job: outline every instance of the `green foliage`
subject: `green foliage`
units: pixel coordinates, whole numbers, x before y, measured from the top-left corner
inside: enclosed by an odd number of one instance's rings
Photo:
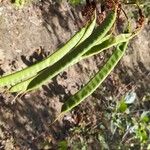
[[[67,141],[62,141],[58,143],[58,150],[67,150],[67,146],[68,148],[67,144],[68,146]]]
[[[80,4],[85,2],[85,0],[69,0],[70,3],[74,5]]]
[[[99,42],[105,36],[112,26],[115,21],[116,15],[116,13],[112,12],[110,12],[107,19],[106,20],[102,25],[98,27],[93,31],[92,35],[83,42],[76,47],[69,53],[53,65],[42,71],[36,76],[30,79],[20,83],[13,87],[11,89],[12,92],[17,91],[23,91],[27,90],[29,91],[39,87],[44,83],[48,81],[62,71],[68,67],[79,61],[83,54],[84,54]],[[59,50],[55,53],[59,52],[63,57],[63,53],[65,53],[66,55],[66,51],[62,52],[61,54]],[[41,68],[41,64],[36,64],[38,65],[34,68]],[[55,57],[59,58],[59,55],[55,55],[54,58],[55,61],[58,60],[58,59],[55,60]],[[70,45],[66,44],[65,46],[70,48]],[[34,72],[33,67],[31,71]],[[3,80],[0,81],[2,81],[1,84],[3,84]],[[24,74],[20,74],[23,76],[24,76]],[[12,79],[10,75],[9,77]],[[43,66],[45,63],[44,61]],[[51,60],[50,58],[49,61]]]
[[[67,101],[66,101],[62,107],[62,113],[64,113],[70,110],[76,106],[80,103],[88,96],[92,94],[99,86],[109,74],[113,69],[116,65],[123,55],[126,49],[128,42],[124,42],[126,43],[120,43],[122,44],[118,45],[115,51],[110,58],[102,68],[85,86],[74,95]],[[120,107],[121,112],[123,110],[124,110],[125,105],[124,107],[123,103]]]
[[[124,100],[123,98],[120,102],[119,104],[118,102],[118,104],[117,108],[118,106],[117,111],[122,113],[126,111],[127,107],[127,105]]]
[[[31,3],[33,0],[14,0],[13,2],[16,6],[17,8],[21,8],[27,4]]]
[[[69,135],[65,140],[67,141],[68,145],[71,149],[89,149],[93,148],[92,140],[94,143],[94,145],[98,145],[100,149],[107,149],[105,150],[114,149],[126,149],[130,150],[134,149],[143,150],[149,149],[150,139],[150,111],[142,110],[138,109],[139,102],[138,104],[137,99],[138,98],[134,96],[137,94],[133,91],[131,92],[127,92],[126,95],[121,98],[121,100],[118,100],[114,98],[106,97],[107,102],[109,99],[109,105],[104,107],[102,111],[104,115],[100,120],[100,121],[93,125],[92,126],[92,121],[89,120],[89,122],[85,122],[86,118],[90,115],[92,116],[95,114],[87,114],[87,116],[85,116],[84,120],[79,123],[79,124],[75,126],[70,129]],[[98,104],[99,106],[98,101],[101,101],[99,100],[96,101],[95,108]],[[82,110],[81,116],[84,112],[85,113],[86,110]],[[123,110],[120,111],[120,107],[121,109],[124,105]],[[141,104],[142,106],[142,100],[139,100]],[[98,118],[100,116],[96,116],[98,120]],[[88,124],[90,124],[91,123],[90,127]],[[132,98],[132,102],[131,104],[131,100]],[[130,104],[128,103],[130,100]],[[94,111],[93,109],[93,113],[95,113]],[[126,99],[129,98],[130,96],[130,99]]]
[[[122,143],[124,142],[128,142],[132,145],[137,145],[137,142],[141,149],[147,145],[149,140],[150,128],[150,123],[149,125],[150,119],[150,111],[144,111],[141,113],[140,111],[136,110],[137,111],[132,111],[136,105],[133,104],[135,103],[134,101],[131,103],[130,104],[126,103],[126,99],[124,98],[122,98],[122,100],[117,102],[116,107],[116,108],[111,111],[113,111],[111,123],[111,130],[113,134],[118,133],[121,135],[122,135]],[[131,93],[127,93],[128,96]],[[130,135],[130,137],[128,140],[128,136]],[[120,110],[122,111],[117,111]]]
[[[91,27],[88,26],[85,26],[70,39],[66,44],[54,53],[53,54],[49,56],[45,59],[38,63],[24,69],[20,71],[18,71],[10,75],[6,75],[6,76],[0,78],[0,86],[8,86],[13,85],[22,81],[23,80],[25,80],[34,76],[40,71],[46,68],[47,67],[52,65],[60,59],[65,55],[81,41],[79,40],[84,38],[82,38],[85,33],[85,32],[87,29],[89,27],[91,30],[92,31]],[[94,22],[90,24],[92,25]],[[87,37],[87,34],[86,35]]]
[[[15,0],[15,5],[18,7],[20,7],[24,5],[26,1],[24,0]]]
[[[0,86],[11,86],[10,92],[28,92],[37,89],[67,68],[85,58],[101,52],[105,49],[116,45],[116,49],[108,60],[100,70],[96,73],[94,77],[91,78],[87,84],[74,95],[70,97],[70,99],[66,101],[62,107],[62,112],[60,116],[69,111],[73,108],[78,105],[86,98],[90,95],[97,89],[110,73],[114,68],[122,57],[127,47],[128,41],[140,32],[140,28],[133,32],[134,33],[121,34],[117,36],[110,35],[110,31],[116,21],[117,17],[117,9],[115,8],[111,10],[110,9],[106,17],[102,23],[94,29],[96,22],[96,12],[93,14],[94,18],[89,24],[84,27],[72,38],[61,48],[51,55],[46,59],[28,68],[26,68],[21,71],[0,78]],[[122,100],[118,107],[119,112],[125,112],[128,106]],[[13,86],[11,85],[16,84]]]

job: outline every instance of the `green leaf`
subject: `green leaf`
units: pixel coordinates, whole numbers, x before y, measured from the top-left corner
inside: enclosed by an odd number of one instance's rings
[[[142,142],[146,141],[147,139],[148,141],[148,136],[146,131],[144,130],[139,129],[137,132],[137,136],[140,140]]]
[[[60,143],[59,141],[58,148],[59,146],[58,150],[67,150],[67,149],[68,146],[67,141],[61,141]]]
[[[85,2],[85,0],[69,0],[70,3],[74,5],[75,5]]]
[[[25,4],[25,0],[15,0],[15,5],[18,7],[20,7],[24,5]]]
[[[127,105],[124,100],[124,99],[120,101],[118,105],[118,111],[122,113],[126,111],[127,107]]]
[[[140,120],[143,122],[148,123],[150,121],[149,112],[150,111],[144,111],[141,115]]]

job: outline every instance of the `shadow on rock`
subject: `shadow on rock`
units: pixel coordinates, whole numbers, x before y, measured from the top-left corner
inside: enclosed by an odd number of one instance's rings
[[[64,128],[61,124],[57,123],[51,126],[50,126],[52,122],[56,117],[56,111],[53,107],[51,103],[51,98],[49,98],[39,93],[37,94],[26,95],[25,97],[19,98],[17,99],[17,103],[11,104],[11,102],[6,101],[6,97],[5,99],[1,94],[0,99],[0,107],[1,107],[0,111],[1,115],[0,117],[1,125],[0,127],[2,131],[9,132],[3,137],[6,138],[11,135],[15,141],[16,145],[23,148],[23,144],[25,146],[24,148],[40,149],[42,144],[46,141],[47,141],[48,138],[53,137],[52,141],[50,141],[51,144],[55,144],[56,140],[61,140],[64,138],[68,131],[68,129]],[[12,101],[12,96],[11,99]]]
[[[145,96],[145,94],[150,92],[150,82],[149,80],[150,76],[150,72],[145,68],[143,63],[142,62],[138,62],[138,66],[134,67],[133,69],[125,66],[124,65],[120,67],[119,66],[120,71],[120,75],[119,73],[120,78],[126,85],[131,83],[131,81],[134,85],[136,89],[136,92],[138,96],[140,99]]]
[[[47,30],[49,33],[54,35],[57,39],[58,43],[62,43],[63,38],[62,31],[63,30],[72,34],[74,33],[73,29],[75,24],[76,25],[79,27],[79,22],[82,22],[80,17],[79,16],[67,2],[64,2],[63,4],[59,2],[48,0],[43,0],[36,4],[35,3],[35,7],[39,7],[41,11],[43,19],[43,25]],[[73,25],[72,27],[72,23]]]
[[[44,95],[51,98],[54,96],[58,96],[59,97],[59,101],[62,102],[64,102],[64,100],[68,99],[71,94],[70,92],[66,93],[66,91],[67,87],[65,87],[59,84],[58,83],[55,77],[52,82],[53,83],[48,84],[48,86],[42,86],[42,87],[44,91]]]

